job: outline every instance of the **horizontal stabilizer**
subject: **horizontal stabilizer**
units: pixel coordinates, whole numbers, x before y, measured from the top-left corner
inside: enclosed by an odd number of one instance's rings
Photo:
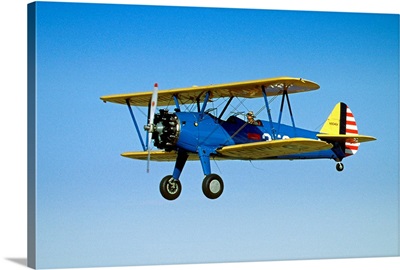
[[[335,135],[329,134],[317,134],[317,137],[322,140],[329,142],[331,141],[336,142],[358,143],[366,142],[376,140],[376,138],[371,136],[362,135],[356,134],[339,134]]]

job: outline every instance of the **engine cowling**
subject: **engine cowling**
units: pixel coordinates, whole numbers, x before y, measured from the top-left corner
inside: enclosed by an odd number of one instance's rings
[[[174,113],[168,113],[168,110],[161,109],[158,114],[155,114],[154,120],[154,124],[155,128],[152,134],[152,139],[154,140],[154,144],[157,148],[162,149],[166,151],[170,151],[174,149],[177,142],[179,138],[180,130],[180,122],[178,116]]]

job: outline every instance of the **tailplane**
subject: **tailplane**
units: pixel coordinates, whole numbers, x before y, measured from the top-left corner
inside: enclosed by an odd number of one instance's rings
[[[358,150],[360,143],[369,141],[376,140],[375,138],[371,136],[359,135],[357,125],[353,114],[349,107],[343,102],[339,102],[335,107],[324,124],[320,132],[317,136],[322,140],[330,142],[336,142],[341,143],[342,150],[346,156],[354,155]]]

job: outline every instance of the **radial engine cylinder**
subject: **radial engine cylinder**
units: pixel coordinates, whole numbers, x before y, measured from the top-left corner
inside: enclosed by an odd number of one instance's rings
[[[179,119],[175,113],[168,113],[168,110],[163,110],[161,109],[158,114],[155,114],[154,121],[155,129],[152,135],[152,139],[154,140],[154,144],[157,148],[162,149],[169,151],[173,150],[178,140],[180,132],[180,124]]]

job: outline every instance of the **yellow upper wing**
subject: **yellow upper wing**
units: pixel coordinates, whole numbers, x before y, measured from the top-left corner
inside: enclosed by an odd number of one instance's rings
[[[304,138],[292,138],[290,139],[258,142],[245,144],[241,144],[224,147],[216,151],[221,155],[225,157],[229,157],[233,159],[249,159],[253,160],[260,159],[272,158],[272,157],[311,152],[330,149],[332,148],[332,144],[322,141]]]
[[[289,94],[315,90],[319,89],[319,85],[311,81],[299,78],[283,77],[246,81],[232,83],[203,86],[198,86],[158,91],[158,106],[167,106],[174,103],[173,96],[176,96],[179,100],[180,104],[192,103],[197,101],[198,98],[201,103],[204,99],[204,93],[209,91],[211,98],[227,97],[236,96],[234,97],[255,98],[262,97],[262,86],[265,87],[267,95],[270,96],[280,95],[285,87],[287,88]],[[126,104],[126,100],[129,100],[130,104],[134,106],[148,106],[152,93],[152,91],[134,93],[110,95],[99,97],[105,102],[111,102],[121,104]]]
[[[248,160],[265,159],[280,156],[303,153],[324,150],[332,148],[332,144],[322,141],[304,138],[292,138],[292,139],[268,141],[234,145],[223,147],[217,150],[218,155],[210,157],[214,159],[239,159]],[[151,160],[156,161],[175,161],[178,153],[174,151],[169,152],[161,151],[151,151]],[[141,160],[147,160],[147,151],[142,151],[140,152],[128,152],[121,154],[122,156]],[[192,153],[189,156],[188,160],[199,160],[198,154]]]

